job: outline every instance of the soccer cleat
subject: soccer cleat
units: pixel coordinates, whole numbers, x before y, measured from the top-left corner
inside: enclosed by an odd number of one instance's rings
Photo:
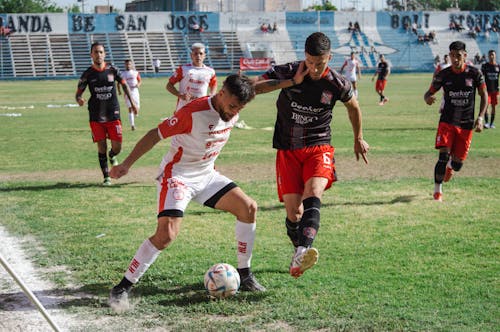
[[[440,192],[435,192],[433,195],[434,200],[440,202],[442,202],[442,193]]]
[[[113,166],[117,166],[119,163],[117,157],[118,156],[112,156],[114,157],[110,157],[110,161],[112,165]]]
[[[384,105],[384,103],[385,102],[381,101],[377,104],[380,106]]]
[[[289,271],[290,275],[296,278],[300,277],[305,271],[313,266],[317,263],[319,255],[317,249],[313,248],[298,247],[296,250],[291,262]]]
[[[111,186],[112,182],[111,184],[111,178],[109,177],[105,177],[105,178],[102,185],[105,186]]]
[[[496,128],[494,124],[490,124],[489,127],[489,128],[494,129]]]
[[[241,280],[240,285],[240,290],[243,291],[249,291],[253,292],[266,291],[266,288],[259,283],[256,279],[254,275],[250,272],[248,276]]]
[[[486,123],[485,122],[484,127],[486,129],[488,129],[492,126],[490,124]]]
[[[130,309],[129,299],[128,301],[129,290],[120,286],[114,286],[111,291],[110,293],[109,300],[109,306],[117,313],[121,313],[126,311]]]
[[[390,100],[388,98],[384,98],[382,102],[382,105],[388,102]]]
[[[131,126],[131,130],[134,131],[136,129],[135,126]]]

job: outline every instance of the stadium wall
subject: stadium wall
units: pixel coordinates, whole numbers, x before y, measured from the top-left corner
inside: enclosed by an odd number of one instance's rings
[[[0,24],[11,34],[0,36],[0,79],[40,77],[71,77],[78,76],[82,68],[90,64],[89,46],[93,40],[105,41],[110,59],[120,66],[123,59],[132,58],[140,70],[146,74],[153,72],[152,58],[161,56],[164,66],[162,74],[168,74],[178,65],[189,60],[189,42],[200,41],[207,43],[210,60],[220,71],[234,71],[241,57],[272,57],[278,63],[302,59],[305,37],[315,31],[322,31],[331,38],[334,56],[331,65],[338,68],[351,51],[355,51],[366,69],[375,68],[379,54],[384,54],[396,70],[407,71],[432,71],[434,57],[446,55],[449,43],[454,40],[463,40],[467,45],[470,59],[476,54],[485,54],[490,48],[500,51],[498,31],[485,32],[489,27],[499,28],[500,12],[356,12],[228,12],[224,13],[204,12],[133,12],[105,14],[73,14],[65,13],[43,14],[0,14]],[[276,24],[278,30],[272,33],[260,31],[262,24]],[[418,37],[433,32],[436,36],[433,41],[421,42]],[[460,32],[449,29],[450,22],[460,23],[466,29]],[[359,24],[360,30],[356,32],[348,30],[349,22]],[[480,32],[473,37],[468,31],[477,26]],[[199,33],[190,28],[196,23],[204,31]],[[411,25],[416,26],[416,31],[412,33]]]

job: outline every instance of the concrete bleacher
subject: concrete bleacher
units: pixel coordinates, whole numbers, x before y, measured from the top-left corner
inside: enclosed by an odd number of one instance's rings
[[[113,24],[106,21],[108,17],[100,17],[104,23],[92,32],[70,31],[69,27],[61,26],[49,32],[15,32],[8,37],[0,36],[0,78],[61,77],[78,76],[91,65],[90,46],[96,40],[106,46],[106,60],[123,69],[125,59],[133,60],[137,69],[143,74],[154,74],[153,58],[161,59],[160,74],[171,74],[179,65],[190,62],[190,46],[197,41],[206,45],[207,58],[205,63],[220,72],[237,71],[241,57],[272,57],[277,64],[303,59],[305,38],[312,33],[320,30],[331,38],[333,55],[330,65],[338,70],[352,50],[356,53],[364,68],[372,70],[376,67],[379,54],[384,54],[395,70],[410,71],[432,71],[434,58],[448,53],[448,44],[455,40],[462,40],[466,42],[470,60],[476,53],[485,54],[491,49],[500,51],[498,33],[490,32],[488,36],[483,31],[473,38],[466,31],[458,32],[449,30],[448,25],[453,15],[472,18],[497,14],[491,13],[403,12],[354,12],[308,12],[238,13],[239,17],[223,13],[210,13],[218,19],[210,19],[211,27],[200,33],[179,29],[168,30],[162,25],[128,31],[117,31],[110,28]],[[436,40],[432,42],[418,42],[417,34],[426,34],[432,31],[436,32]],[[402,26],[403,19],[419,22],[416,35]],[[261,32],[260,27],[263,22],[270,23],[277,22],[278,30],[274,32]],[[349,23],[359,22],[360,30],[355,32],[347,29]]]

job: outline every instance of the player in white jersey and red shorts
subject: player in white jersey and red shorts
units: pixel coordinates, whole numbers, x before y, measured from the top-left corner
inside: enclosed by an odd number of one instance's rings
[[[186,207],[191,200],[212,208],[229,212],[237,218],[235,230],[238,251],[237,255],[238,269],[241,279],[240,289],[244,291],[265,291],[264,287],[259,284],[250,270],[250,266],[256,230],[256,217],[257,205],[255,201],[244,193],[235,183],[215,170],[214,163],[229,138],[231,130],[238,119],[238,115],[245,105],[255,97],[255,91],[251,80],[247,76],[231,75],[225,79],[222,89],[215,95],[203,97],[191,102],[160,123],[158,127],[150,130],[137,144],[123,163],[112,168],[111,177],[118,178],[124,176],[137,159],[150,150],[161,140],[170,137],[170,148],[160,164],[160,171],[157,178],[158,190],[157,229],[154,235],[144,241],[135,254],[121,282],[111,290],[109,303],[117,312],[128,308],[128,293],[164,249],[173,242],[178,235]]]
[[[132,104],[129,98],[125,94],[125,101],[129,112],[128,116],[130,125],[132,130],[136,130],[135,123],[135,118],[138,114],[140,107],[140,97],[139,88],[142,82],[140,74],[134,67],[132,60],[127,59],[124,63],[125,65],[125,70],[121,72],[121,76],[125,79],[130,90],[130,95],[136,106],[136,110],[132,109]],[[121,95],[121,90],[118,84],[118,91]]]
[[[191,57],[192,63],[179,66],[169,80],[166,86],[166,90],[178,97],[176,110],[177,110],[183,107],[184,105],[197,98],[202,97],[207,95],[207,91],[209,90],[209,95],[215,95],[217,88],[217,81],[215,71],[214,69],[204,64],[204,61],[206,57],[205,45],[198,43],[194,43],[191,48]],[[179,88],[174,87],[179,82]]]

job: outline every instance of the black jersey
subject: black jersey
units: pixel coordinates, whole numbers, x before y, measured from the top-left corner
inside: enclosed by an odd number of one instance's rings
[[[387,62],[379,62],[377,66],[377,74],[378,72],[377,80],[385,80],[387,75],[389,66]]]
[[[437,92],[442,86],[443,90],[444,104],[441,114],[440,121],[465,129],[473,130],[474,122],[474,113],[476,89],[484,86],[485,82],[484,78],[480,70],[473,66],[465,65],[464,71],[457,72],[451,67],[446,68],[439,72],[435,75],[431,84],[430,92]]]
[[[78,90],[81,94],[88,85],[91,96],[88,102],[89,117],[89,121],[104,122],[114,121],[120,119],[120,108],[115,85],[115,80],[120,84],[124,82],[124,80],[121,76],[119,70],[115,67],[106,63],[104,69],[100,70],[93,66],[90,67],[82,74],[78,83]]]
[[[481,70],[485,78],[488,93],[489,92],[498,92],[499,90],[499,81],[500,65],[496,63],[494,64],[489,63],[485,63],[481,66]]]
[[[277,149],[292,150],[310,146],[330,144],[331,138],[330,124],[332,119],[332,111],[336,101],[348,102],[353,94],[351,83],[343,76],[328,67],[321,80],[313,80],[307,75],[302,83],[288,88],[282,89],[276,103],[278,109],[273,140],[273,147]],[[292,79],[299,67],[299,61],[283,65],[275,66],[265,73],[263,77],[269,79]]]

